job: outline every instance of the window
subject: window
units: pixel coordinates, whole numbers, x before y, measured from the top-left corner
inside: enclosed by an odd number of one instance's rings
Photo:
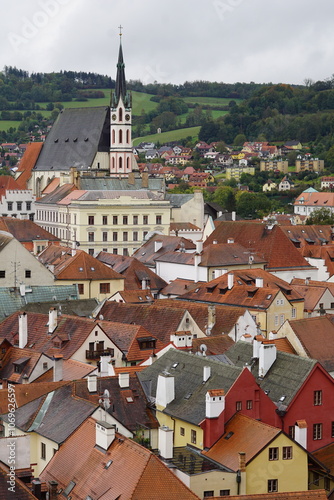
[[[94,225],[94,216],[88,216],[88,225]]]
[[[283,460],[291,460],[292,458],[292,446],[283,446],[282,456]]]
[[[110,283],[100,283],[100,293],[110,293]]]
[[[128,241],[128,232],[123,232],[123,241],[126,241],[124,242]]]
[[[27,210],[31,210],[31,202],[26,202],[26,208]]]
[[[29,220],[34,221],[34,214],[29,214]]]
[[[113,232],[113,241],[117,241],[118,237],[118,233],[117,232]]]
[[[46,460],[46,447],[45,443],[41,442],[41,459]]]
[[[17,202],[17,210],[22,210],[22,202]]]
[[[296,318],[296,308],[292,308],[291,314],[291,318],[294,319]]]
[[[280,317],[280,324],[281,326],[284,322],[285,317],[284,314],[281,314]]]
[[[196,444],[196,432],[195,430],[191,430],[191,442],[192,444]]]
[[[78,291],[80,295],[83,295],[84,293],[84,284],[78,284]]]
[[[134,215],[133,218],[133,225],[138,225],[138,215]]]
[[[242,409],[242,403],[241,401],[237,401],[236,404],[236,411],[241,411]]]
[[[148,231],[145,231],[144,230],[143,235],[144,240],[147,235],[148,233]]]
[[[148,215],[144,215],[143,218],[143,224],[146,225],[148,224]]]
[[[184,427],[180,427],[180,435],[183,436],[185,435],[185,428]]]
[[[94,242],[94,232],[88,232],[88,241],[90,242]]]
[[[212,490],[210,491],[204,491],[203,497],[205,498],[214,497],[214,491]]]
[[[289,433],[288,431],[289,437],[291,437],[293,440],[295,437],[295,426],[289,426]]]
[[[13,202],[7,202],[7,204],[8,208],[7,206],[8,211],[12,211],[13,209]]]
[[[333,309],[334,309],[334,302],[332,303],[331,304],[330,308]]]
[[[325,477],[324,480],[324,489],[328,491],[330,490],[330,479],[327,477]]]
[[[118,216],[113,216],[113,225],[117,225],[118,223]]]
[[[106,232],[102,232],[102,241],[105,242],[108,240],[108,233]]]
[[[47,362],[43,362],[43,369],[46,369],[44,370],[48,369],[48,363]]]
[[[274,492],[278,492],[278,480],[276,479],[269,479],[268,482],[268,491],[269,493]]]
[[[31,270],[25,270],[25,278],[31,278]]]
[[[230,490],[228,489],[223,489],[225,490],[220,490],[220,496],[230,496]]]
[[[63,492],[63,496],[68,497],[71,492],[76,484],[74,481],[70,481],[66,488],[65,488]]]
[[[277,314],[275,314],[274,321],[275,326],[278,326],[279,322],[279,319]]]
[[[269,448],[269,461],[278,460],[279,456],[278,447],[271,447],[273,448]]]
[[[156,215],[156,223],[157,225],[161,225],[162,223],[162,216],[160,215]]]
[[[247,410],[251,410],[253,406],[253,401],[251,400],[247,400],[246,404],[246,408]]]
[[[94,256],[94,250],[95,249],[91,248],[89,249],[88,250],[88,254],[92,256]]]
[[[314,404],[315,406],[319,406],[322,405],[322,390],[317,390],[315,391],[314,392]]]
[[[127,225],[128,223],[128,216],[123,216],[123,225]]]
[[[112,254],[113,253],[115,255],[119,254],[118,253],[118,249],[117,248],[113,248]]]
[[[334,421],[332,421],[331,428],[331,437],[334,437]]]
[[[137,241],[136,242],[138,241],[138,233],[139,232],[135,231],[133,233],[133,241]]]
[[[6,276],[6,271],[4,270],[0,270],[0,278],[5,278]]]
[[[108,216],[104,215],[103,217],[102,215],[102,223],[103,225],[107,225],[108,223]]]
[[[123,248],[123,256],[128,256],[129,252],[128,253],[128,248]]]
[[[318,423],[313,425],[313,440],[321,440],[322,438],[322,423]]]

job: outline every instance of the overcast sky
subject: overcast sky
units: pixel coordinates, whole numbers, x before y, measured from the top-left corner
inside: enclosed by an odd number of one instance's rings
[[[333,26],[334,4],[332,0],[131,0],[0,0],[2,19],[0,34],[0,71],[7,65],[33,72],[48,72],[64,70],[95,72],[115,78],[119,42],[118,25],[124,26],[122,40],[127,79],[139,79],[146,83],[156,81],[161,82],[182,83],[186,81],[203,80],[223,82],[266,82],[303,83],[305,79],[320,80],[330,77],[334,72],[334,31]]]

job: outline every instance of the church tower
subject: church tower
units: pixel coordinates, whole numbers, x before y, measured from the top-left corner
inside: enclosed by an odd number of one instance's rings
[[[132,97],[130,92],[126,90],[126,85],[123,55],[121,39],[120,41],[115,90],[111,93],[110,116],[110,173],[122,176],[126,176],[134,170],[139,170],[132,151],[132,136],[131,132],[132,124]],[[120,37],[123,35],[120,31]]]

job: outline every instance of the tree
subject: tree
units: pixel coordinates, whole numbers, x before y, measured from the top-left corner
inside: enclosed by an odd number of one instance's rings
[[[269,212],[271,208],[271,202],[264,194],[260,193],[241,192],[241,193],[237,200],[236,209],[237,213],[242,217],[249,218],[254,218],[261,217],[265,214]]]
[[[312,224],[321,225],[334,225],[334,215],[330,209],[330,208],[323,207],[313,211],[311,215],[307,218],[306,224],[309,225],[314,225]]]
[[[243,134],[237,134],[235,138],[234,139],[233,144],[236,146],[242,146],[247,140],[245,135]]]
[[[236,205],[235,195],[234,191],[231,187],[227,186],[222,186],[224,187],[219,187],[215,192],[213,196],[213,200],[220,205],[229,212],[235,211]]]

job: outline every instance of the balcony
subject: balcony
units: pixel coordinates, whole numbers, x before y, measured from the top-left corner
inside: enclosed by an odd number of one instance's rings
[[[108,349],[100,350],[86,350],[86,359],[91,360],[99,360],[100,358],[100,356],[105,356],[109,355],[113,357],[114,355],[114,349],[110,348],[106,348]]]

